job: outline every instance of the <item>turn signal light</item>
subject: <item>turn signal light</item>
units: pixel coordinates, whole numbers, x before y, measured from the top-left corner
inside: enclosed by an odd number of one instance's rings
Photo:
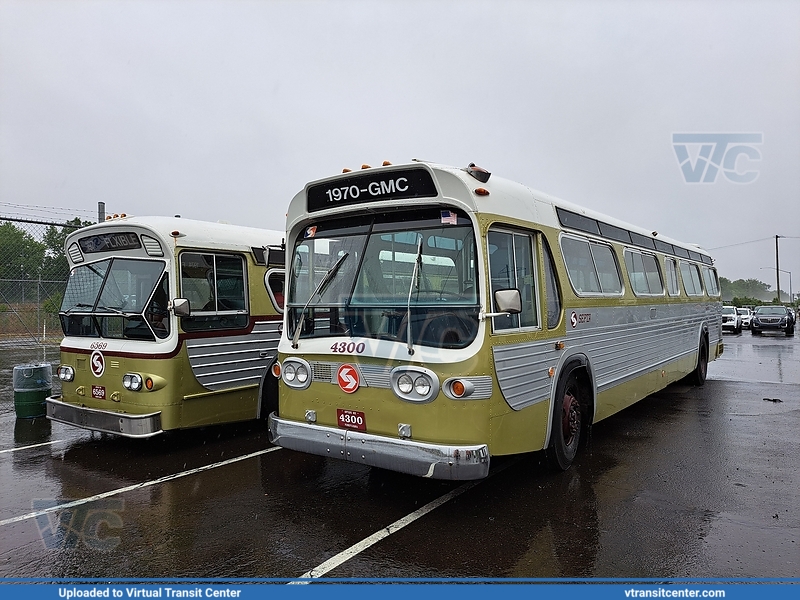
[[[489,191],[485,188],[479,187],[474,190],[474,194],[481,196],[487,196],[489,195]]]
[[[271,369],[272,373],[275,378],[279,379],[281,375],[281,367],[280,363],[276,361],[272,366]]]
[[[463,397],[466,390],[464,383],[459,380],[455,380],[451,385],[451,391],[453,395],[459,398]]]

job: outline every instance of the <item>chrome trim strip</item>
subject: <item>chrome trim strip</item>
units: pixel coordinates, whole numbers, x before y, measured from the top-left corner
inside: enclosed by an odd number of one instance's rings
[[[161,412],[139,415],[133,415],[72,405],[62,402],[59,395],[46,398],[46,410],[48,419],[85,429],[131,438],[148,438],[162,433],[160,417]]]
[[[269,417],[269,436],[271,443],[290,449],[317,455],[434,479],[455,480],[472,480],[487,477],[490,465],[490,456],[487,444],[459,446],[426,443],[374,435],[354,430],[347,430],[307,423],[301,423],[283,419],[272,413]]]

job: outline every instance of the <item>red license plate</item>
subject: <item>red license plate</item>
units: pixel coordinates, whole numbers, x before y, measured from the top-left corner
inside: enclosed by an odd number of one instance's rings
[[[104,386],[100,386],[92,385],[91,393],[93,398],[98,399],[106,399],[106,391]]]
[[[344,409],[337,409],[337,418],[338,426],[342,428],[352,429],[362,431],[366,431],[366,421],[364,412]]]

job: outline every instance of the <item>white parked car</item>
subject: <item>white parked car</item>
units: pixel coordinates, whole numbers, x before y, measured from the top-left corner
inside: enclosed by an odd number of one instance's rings
[[[733,333],[739,334],[742,330],[742,317],[738,312],[736,307],[732,306],[723,306],[722,311],[722,328],[723,332],[727,330],[733,331]]]
[[[748,308],[737,308],[737,311],[741,317],[742,323],[742,327],[746,329],[750,329],[752,317],[752,311]]]

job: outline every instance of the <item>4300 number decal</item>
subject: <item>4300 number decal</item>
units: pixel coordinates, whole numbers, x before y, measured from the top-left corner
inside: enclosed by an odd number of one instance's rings
[[[365,348],[365,343],[363,342],[358,343],[352,342],[346,342],[342,341],[333,344],[330,348],[332,352],[337,353],[360,354],[364,352]]]

